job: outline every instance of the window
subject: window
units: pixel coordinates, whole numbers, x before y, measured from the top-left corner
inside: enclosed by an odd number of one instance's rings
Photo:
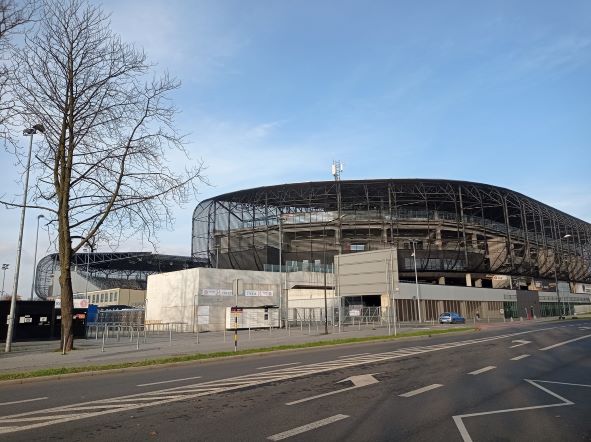
[[[357,252],[364,251],[365,249],[365,245],[363,244],[351,244],[350,249],[353,252]]]

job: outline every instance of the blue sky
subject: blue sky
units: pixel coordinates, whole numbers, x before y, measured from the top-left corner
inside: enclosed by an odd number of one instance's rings
[[[591,145],[591,1],[506,1],[480,2],[468,1],[296,1],[119,1],[104,1],[104,10],[112,12],[112,26],[125,40],[143,46],[152,60],[182,81],[183,85],[173,98],[181,112],[178,119],[180,130],[189,134],[188,150],[194,159],[204,159],[211,187],[202,186],[200,198],[242,188],[288,182],[330,179],[330,163],[339,158],[345,165],[343,179],[416,177],[460,179],[488,183],[513,189],[591,222]],[[191,216],[196,201],[176,210],[177,222],[173,231],[161,233],[160,253],[190,254]],[[0,234],[0,259],[13,267],[19,214],[0,207],[4,228]],[[36,212],[28,213],[21,285],[30,286]],[[6,192],[18,193],[17,171],[11,168],[0,180]],[[132,239],[119,250],[148,249]],[[40,255],[48,251],[47,233],[41,242]],[[13,161],[3,153],[0,157],[3,165],[9,166]],[[174,157],[181,167],[184,159]]]

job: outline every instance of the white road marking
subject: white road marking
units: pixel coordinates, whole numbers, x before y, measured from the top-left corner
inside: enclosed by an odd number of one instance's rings
[[[283,432],[268,437],[269,440],[276,441],[282,440],[305,432],[322,427],[335,422],[348,418],[350,416],[338,414],[337,415],[324,419]]]
[[[514,340],[511,342],[517,342],[518,344],[508,347],[510,348],[514,348],[525,345],[531,343],[531,341],[521,340]]]
[[[401,397],[406,397],[406,398],[410,397],[429,391],[443,386],[443,384],[434,384],[427,386],[399,395]]]
[[[556,382],[524,379],[525,381],[547,393],[560,400],[561,402],[554,404],[535,406],[507,409],[497,410],[486,412],[475,413],[453,416],[453,419],[460,433],[464,442],[473,442],[473,441],[468,432],[463,421],[464,418],[472,417],[513,412],[547,408],[573,405],[573,402],[563,397],[540,385],[537,383],[554,383]]]
[[[201,383],[146,392],[80,403],[74,403],[67,406],[37,410],[6,416],[0,416],[0,434],[3,434],[43,427],[71,421],[155,406],[231,391],[267,384],[274,382],[306,377],[311,375],[386,361],[405,358],[406,356],[393,351],[364,357],[343,359],[318,363],[314,363],[298,367],[290,367]],[[558,327],[550,327],[480,338],[422,347],[417,348],[416,354],[439,351],[451,348],[476,344],[551,330]],[[39,422],[32,424],[25,422],[17,424],[11,423],[27,417],[44,417]],[[95,405],[95,411],[88,410]],[[114,406],[106,408],[109,403]],[[69,416],[64,416],[66,411]]]
[[[287,406],[293,405],[328,396],[359,388],[361,387],[378,383],[379,381],[373,377],[376,373],[374,374],[370,374],[354,376],[339,381],[339,383],[343,382],[350,381],[354,384],[353,386],[322,394],[317,395],[286,403]]]
[[[359,354],[348,355],[338,356],[337,358],[339,359],[344,358],[353,357],[369,355],[372,353],[357,353]]]
[[[0,403],[0,406],[6,405],[10,405],[22,403],[32,402],[36,401],[45,400],[49,398],[47,397],[38,397],[40,398],[35,398],[23,400],[7,402]]]
[[[591,329],[591,327],[579,327],[580,330],[587,330]]]
[[[202,377],[200,376],[196,376],[194,377],[182,378],[169,380],[156,382],[142,384],[138,384],[137,387],[151,386],[154,385],[170,383],[179,382],[189,380],[198,379]]]
[[[516,361],[526,358],[530,356],[529,354],[523,354],[518,356],[517,356],[510,359],[510,360],[515,361]]]
[[[541,351],[545,351],[558,347],[574,342],[591,337],[591,335],[586,335],[577,338],[562,342],[546,347],[539,349]]]
[[[294,363],[289,363],[273,365],[269,366],[258,367],[257,370],[261,370],[265,369],[281,367],[293,365],[300,364],[300,362],[292,362]]]
[[[489,366],[467,373],[470,375],[476,375],[492,370],[496,368],[496,366]]]

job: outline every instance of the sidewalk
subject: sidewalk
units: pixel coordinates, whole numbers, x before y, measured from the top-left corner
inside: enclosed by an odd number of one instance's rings
[[[103,341],[101,332],[96,340],[94,333],[87,339],[76,339],[75,350],[63,356],[58,349],[59,341],[18,342],[13,344],[13,351],[9,353],[0,353],[0,373],[11,373],[52,368],[106,365],[201,353],[230,352],[234,350],[234,331],[225,332],[189,333],[149,332],[144,338],[143,332],[138,336],[135,332],[131,338],[128,333],[117,336],[112,330]],[[388,327],[367,325],[359,326],[344,326],[340,333],[336,327],[329,327],[329,335],[324,335],[323,324],[293,328],[289,330],[279,329],[238,330],[238,349],[264,348],[274,346],[300,344],[319,341],[388,335]],[[465,327],[477,327],[482,330],[503,327],[532,324],[543,320],[494,323],[467,321]],[[423,324],[403,324],[397,331],[403,333],[424,330],[438,330],[451,327],[431,323]]]

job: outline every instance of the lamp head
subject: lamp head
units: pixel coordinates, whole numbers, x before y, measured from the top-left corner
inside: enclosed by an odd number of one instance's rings
[[[45,131],[43,124],[36,124],[30,128],[27,128],[23,130],[23,135],[27,136],[31,136],[39,132],[40,133],[44,133]]]

